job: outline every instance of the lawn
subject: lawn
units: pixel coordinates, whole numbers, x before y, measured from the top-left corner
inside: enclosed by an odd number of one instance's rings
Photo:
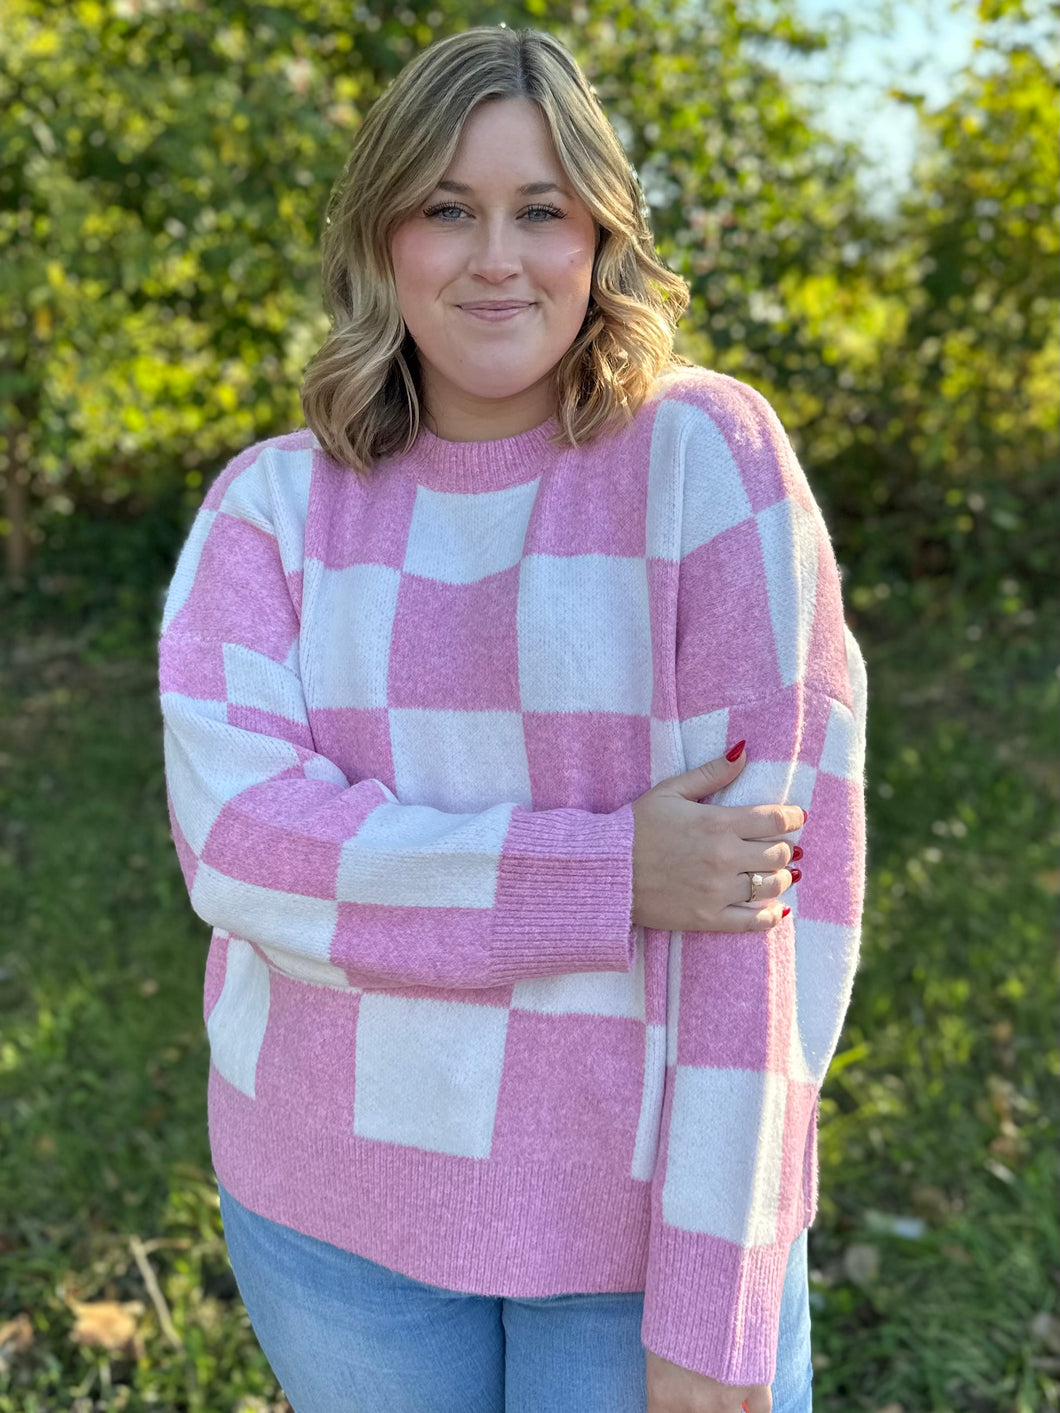
[[[862,967],[821,1112],[822,1210],[810,1236],[817,1410],[828,1413],[1033,1413],[1060,1408],[1057,1189],[1057,682],[1051,616],[999,602],[978,614],[861,594],[855,622],[870,668],[870,872]],[[0,660],[0,1413],[149,1409],[254,1413],[286,1407],[247,1325],[225,1258],[205,1132],[206,1045],[200,995],[208,929],[191,913],[168,835],[153,662],[153,596],[133,589],[87,611],[60,576],[31,602],[7,603],[9,632]]]

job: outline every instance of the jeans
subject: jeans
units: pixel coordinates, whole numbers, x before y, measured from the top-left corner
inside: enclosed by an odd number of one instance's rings
[[[645,1357],[640,1335],[643,1301],[642,1292],[564,1294],[541,1298],[495,1297],[460,1293],[416,1281],[373,1262],[254,1214],[220,1187],[221,1214],[230,1261],[254,1332],[295,1413],[646,1413]],[[810,1413],[812,1376],[805,1231],[791,1248],[783,1292],[776,1378],[772,1386],[773,1413]]]

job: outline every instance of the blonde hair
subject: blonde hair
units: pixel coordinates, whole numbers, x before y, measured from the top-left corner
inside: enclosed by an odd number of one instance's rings
[[[366,114],[351,153],[329,199],[322,239],[322,297],[332,325],[327,339],[305,367],[301,398],[306,423],[332,458],[364,475],[378,459],[410,449],[420,429],[422,388],[417,350],[399,312],[389,244],[394,229],[433,191],[453,159],[466,118],[479,102],[526,97],[539,105],[566,175],[599,228],[589,304],[582,328],[553,371],[557,444],[576,446],[627,424],[648,396],[659,373],[690,362],[674,350],[674,332],[689,303],[689,285],[658,258],[640,183],[585,75],[563,44],[545,32],[497,25],[472,28],[432,44],[407,64]]]

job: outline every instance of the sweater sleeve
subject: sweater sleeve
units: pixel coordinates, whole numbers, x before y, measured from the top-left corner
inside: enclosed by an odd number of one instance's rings
[[[670,947],[666,1075],[659,1153],[652,1182],[652,1211],[642,1339],[646,1347],[675,1363],[731,1385],[771,1384],[775,1374],[782,1291],[790,1247],[817,1212],[816,1125],[818,1093],[838,1041],[856,969],[864,882],[864,785],[865,678],[861,655],[843,620],[838,571],[825,526],[778,419],[761,395],[733,379],[719,379],[720,386],[692,418],[685,446],[677,628],[677,707],[686,769],[715,756],[740,739],[747,740],[748,765],[711,804],[794,803],[808,812],[802,831],[784,837],[804,848],[803,878],[784,896],[792,914],[767,934],[674,933]]]
[[[569,807],[534,812],[516,801],[499,802],[477,813],[450,813],[420,804],[403,804],[380,779],[351,779],[315,748],[299,664],[301,553],[305,511],[291,514],[260,444],[226,467],[198,514],[181,554],[165,605],[159,651],[166,784],[172,832],[193,908],[204,921],[229,934],[285,954],[293,969],[320,976],[342,967],[348,985],[482,988],[573,971],[632,970],[637,931],[631,922],[633,817],[630,803],[607,815]]]

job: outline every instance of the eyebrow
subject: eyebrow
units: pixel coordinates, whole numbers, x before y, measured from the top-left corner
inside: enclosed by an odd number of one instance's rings
[[[554,191],[570,195],[552,181],[539,181],[525,184],[517,188],[517,195],[538,195]],[[443,179],[437,183],[436,189],[462,194],[471,194],[474,188],[469,185],[449,179]]]

